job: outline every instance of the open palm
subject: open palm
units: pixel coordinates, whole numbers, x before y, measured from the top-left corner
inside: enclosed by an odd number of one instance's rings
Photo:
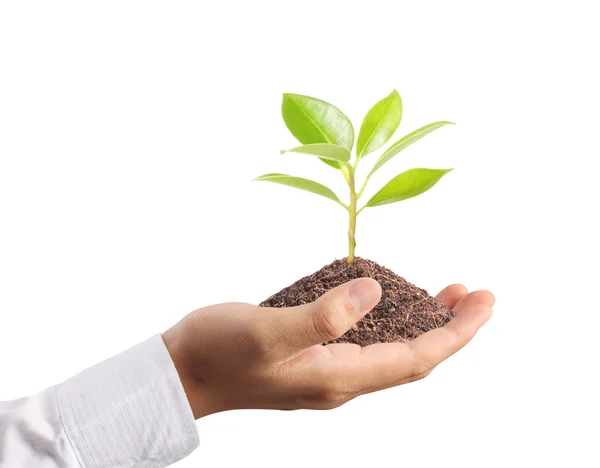
[[[302,408],[325,409],[336,407],[359,395],[410,382],[427,376],[437,365],[467,344],[483,324],[491,317],[494,297],[488,290],[469,293],[463,285],[450,285],[436,296],[457,314],[445,327],[432,330],[407,343],[379,343],[362,348],[353,344],[322,344],[341,336],[378,303],[381,296],[381,288],[375,280],[363,278],[345,283],[326,293],[313,303],[291,308],[267,308],[241,303],[219,304],[194,311],[165,333],[163,337],[179,373],[196,418],[220,411],[245,408],[296,409]]]
[[[324,403],[324,407],[337,406],[359,395],[407,383],[424,378],[441,362],[456,352],[469,342],[476,332],[492,316],[492,309],[495,299],[491,292],[485,290],[468,293],[464,286],[456,284],[444,289],[435,297],[456,313],[456,317],[445,326],[428,332],[411,341],[404,343],[379,343],[362,348],[358,345],[345,343],[311,347],[286,365],[304,365],[313,367],[313,371],[322,375],[325,380],[331,382]]]

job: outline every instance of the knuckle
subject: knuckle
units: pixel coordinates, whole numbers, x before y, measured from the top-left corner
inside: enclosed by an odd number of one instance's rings
[[[267,339],[264,339],[256,335],[252,335],[244,339],[248,345],[247,347],[249,350],[249,355],[254,357],[262,361],[268,358],[272,353],[272,347]]]
[[[425,370],[422,372],[415,374],[414,375],[410,377],[409,382],[413,382],[421,380],[425,378],[432,372],[433,368],[432,368]]]
[[[410,376],[408,381],[413,381],[422,379],[421,375],[422,376],[426,376],[432,370],[433,366],[430,365],[418,356],[411,344],[409,342],[409,349],[411,350],[412,356],[410,370],[408,374]]]
[[[319,402],[317,406],[318,409],[332,409],[336,408],[340,406],[344,403],[344,399],[341,395],[336,392],[328,391],[323,391],[319,396]]]
[[[336,312],[330,309],[321,309],[312,315],[312,323],[316,333],[324,341],[329,341],[338,338],[339,320]]]
[[[419,380],[421,376],[428,373],[432,368],[432,366],[421,360],[417,360],[414,365],[412,369],[411,376],[420,377],[416,379]]]
[[[354,396],[350,393],[342,380],[337,378],[331,378],[331,376],[326,376],[322,379],[319,379],[320,384],[313,386],[301,399],[300,407],[318,410],[326,410],[336,408],[342,405]]]
[[[336,401],[331,400],[333,401],[328,401],[323,403],[320,408],[321,409],[325,410],[329,410],[337,408],[343,405],[345,402],[341,400],[334,400]]]
[[[317,308],[315,313],[313,315],[313,325],[318,336],[327,341],[336,339],[346,331],[347,325],[347,319],[349,310],[352,306],[351,304],[341,303],[335,303],[331,301]]]
[[[321,388],[319,392],[319,400],[326,405],[335,407],[339,406],[346,400],[348,392],[346,386],[338,379],[334,379],[330,378],[324,382],[326,382]]]
[[[454,328],[447,328],[448,347],[452,349],[458,347],[461,341],[461,338],[458,333]],[[474,335],[474,331],[473,334],[469,334],[469,340]]]
[[[318,397],[314,396],[309,397],[305,397],[298,399],[296,407],[304,409],[319,410],[329,410],[334,409],[344,404],[346,402],[343,400],[330,398],[326,399],[321,396]]]
[[[238,345],[249,350],[253,354],[262,357],[266,356],[272,352],[272,344],[269,338],[268,328],[263,320],[251,320],[246,322],[245,327],[245,334],[241,337],[237,337]]]

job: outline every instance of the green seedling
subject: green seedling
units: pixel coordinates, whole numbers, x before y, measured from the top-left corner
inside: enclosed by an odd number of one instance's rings
[[[287,93],[283,95],[282,114],[285,124],[295,138],[303,145],[282,151],[281,153],[297,153],[315,156],[328,165],[341,172],[349,188],[349,203],[345,203],[329,188],[317,182],[308,179],[276,173],[262,175],[254,180],[273,182],[293,187],[317,194],[329,199],[343,207],[349,213],[348,246],[348,264],[354,263],[356,242],[355,237],[357,216],[366,208],[379,206],[404,200],[420,195],[431,188],[446,174],[453,169],[437,169],[417,168],[406,171],[394,177],[364,204],[361,208],[357,209],[358,203],[372,175],[395,156],[410,145],[437,129],[453,123],[446,121],[439,121],[424,126],[402,137],[383,152],[366,176],[361,186],[357,189],[355,174],[359,164],[365,156],[379,149],[388,142],[397,129],[401,121],[403,111],[401,97],[395,89],[386,97],[375,104],[367,113],[362,123],[356,143],[355,155],[352,159],[352,151],[354,144],[354,129],[348,117],[336,107],[322,100],[307,96]]]

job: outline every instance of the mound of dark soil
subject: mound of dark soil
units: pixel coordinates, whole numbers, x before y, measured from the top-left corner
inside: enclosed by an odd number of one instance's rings
[[[363,346],[381,342],[404,342],[415,338],[423,333],[446,324],[455,314],[444,305],[431,296],[423,289],[417,287],[388,269],[370,260],[356,257],[353,265],[349,265],[345,259],[337,260],[314,273],[301,279],[272,296],[259,305],[266,307],[292,307],[312,302],[329,290],[343,283],[356,278],[369,277],[378,281],[382,288],[382,299],[367,315],[345,334],[330,343],[353,343]]]

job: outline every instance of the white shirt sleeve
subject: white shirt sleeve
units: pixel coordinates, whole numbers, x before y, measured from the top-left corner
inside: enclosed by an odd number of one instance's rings
[[[9,402],[0,402],[0,468],[163,468],[185,457],[197,447],[199,442],[197,429],[192,412],[172,360],[160,335],[155,336],[90,368],[62,383],[33,396]]]

